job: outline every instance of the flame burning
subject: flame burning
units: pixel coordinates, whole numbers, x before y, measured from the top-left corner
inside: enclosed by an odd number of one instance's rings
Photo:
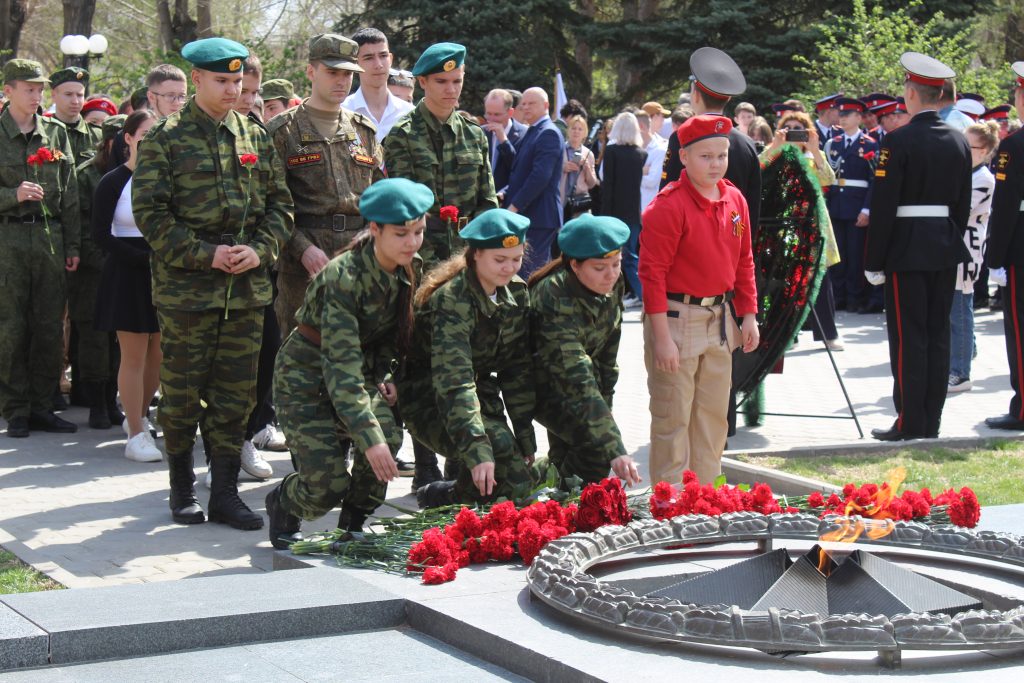
[[[887,479],[869,499],[865,504],[859,504],[851,498],[846,507],[846,517],[836,520],[839,528],[821,535],[819,541],[824,542],[855,543],[863,534],[873,541],[887,536],[895,530],[894,516],[889,509],[889,504],[896,496],[899,489],[906,477],[906,470],[902,466],[887,472]],[[819,552],[818,569],[824,576],[829,574],[829,556],[823,549]]]

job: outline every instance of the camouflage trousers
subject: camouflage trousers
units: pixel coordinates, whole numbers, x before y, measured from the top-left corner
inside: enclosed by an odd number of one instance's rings
[[[0,217],[0,354],[0,411],[6,420],[28,416],[30,412],[51,410],[53,390],[58,386],[63,358],[63,316],[66,298],[65,274],[59,222],[50,221],[56,255],[52,253],[43,227],[38,224],[9,223]]]
[[[324,382],[320,349],[294,331],[287,337],[278,354],[275,367],[273,393],[279,423],[286,437],[297,471],[286,476],[281,485],[280,503],[285,511],[307,520],[317,519],[341,504],[368,515],[379,506],[372,498],[385,500],[388,485],[378,481],[364,453],[355,448],[351,474],[346,467],[346,457],[352,442],[346,425],[336,412]],[[393,410],[378,393],[375,382],[370,379],[364,384],[372,399],[371,408],[393,454],[397,454],[402,444],[402,429]]]
[[[86,382],[105,382],[116,378],[116,370],[113,366],[111,348],[113,335],[108,332],[95,330],[93,326],[94,314],[101,273],[98,269],[79,266],[79,270],[68,274],[68,296],[69,318],[75,325],[75,338],[78,344],[73,356],[77,369],[77,375],[80,380]]]
[[[549,462],[555,466],[563,480],[575,476],[587,483],[597,482],[609,475],[611,459],[626,453],[620,431],[613,419],[604,418],[607,403],[601,402],[600,407],[589,404],[576,388],[568,385],[564,378],[541,377],[538,372],[537,382],[547,382],[548,389],[537,397],[535,420],[547,428],[549,448]],[[594,397],[594,404],[600,400]]]
[[[160,374],[162,396],[159,411],[159,420],[165,434],[166,451],[169,457],[192,453],[198,425],[209,442],[211,458],[238,455],[244,438],[246,422],[255,402],[256,378],[264,307],[233,309],[225,321],[223,309],[185,311],[157,308],[163,358]],[[206,402],[205,410],[199,401]]]
[[[277,290],[274,302],[274,310],[281,330],[282,342],[296,326],[295,314],[303,303],[306,291],[311,280],[306,272],[293,272],[281,270],[277,274]]]
[[[609,475],[610,469],[610,464],[606,457],[581,444],[573,443],[563,440],[554,432],[548,429],[549,462],[556,467],[562,480],[575,476],[581,479],[586,483],[598,482]]]
[[[433,393],[428,387],[418,382],[400,389],[400,398],[406,393],[410,398],[401,400],[401,410],[406,427],[412,436],[432,450],[457,463],[456,493],[462,502],[479,503],[489,502],[500,497],[512,497],[512,492],[526,484],[536,483],[536,475],[523,458],[514,435],[506,419],[501,400],[496,397],[480,397],[481,416],[486,435],[490,443],[495,465],[495,476],[496,486],[491,496],[481,496],[473,482],[471,469],[465,465],[438,409]],[[446,465],[446,472],[451,470]]]

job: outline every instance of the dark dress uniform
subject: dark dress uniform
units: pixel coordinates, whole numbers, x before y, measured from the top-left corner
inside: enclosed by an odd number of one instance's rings
[[[835,233],[841,260],[831,268],[835,271],[832,279],[837,308],[856,311],[866,303],[863,259],[866,230],[856,225],[856,221],[862,210],[870,207],[873,175],[879,149],[877,141],[862,131],[852,143],[847,142],[845,133],[838,134],[826,143],[824,153],[836,174],[836,183],[828,189],[827,204]]]
[[[919,112],[907,125],[887,135],[881,147],[874,181],[864,266],[867,271],[884,271],[887,327],[892,372],[894,379],[893,398],[898,417],[892,429],[872,433],[882,441],[937,436],[947,390],[950,359],[950,312],[957,265],[970,259],[963,241],[970,209],[972,188],[971,157],[965,135],[942,122],[935,110]]]
[[[1010,402],[1008,415],[986,419],[987,426],[1002,429],[1024,429],[1024,403],[1021,396],[1021,376],[1024,341],[1024,319],[1021,315],[1021,298],[1024,293],[1024,190],[1024,135],[1018,131],[1001,141],[995,160],[995,185],[988,231],[986,263],[990,269],[1005,268],[1007,273],[1004,303],[1004,327],[1011,386],[1014,392]]]

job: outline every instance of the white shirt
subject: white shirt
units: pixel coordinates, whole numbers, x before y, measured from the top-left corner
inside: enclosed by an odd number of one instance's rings
[[[126,238],[133,237],[144,237],[138,228],[132,210],[132,180],[130,176],[118,199],[115,209],[111,226],[111,234],[116,237]]]
[[[363,114],[368,117],[375,123],[377,128],[376,137],[377,141],[381,142],[400,117],[413,109],[415,105],[398,98],[388,90],[388,101],[384,112],[380,120],[376,119],[369,109],[360,88],[345,99],[342,105],[345,109]]]
[[[651,202],[658,193],[662,176],[663,166],[668,144],[666,139],[657,134],[653,134],[646,148],[647,158],[645,165],[647,169],[641,180],[640,192],[641,212]]]
[[[991,210],[995,179],[987,165],[981,164],[972,173],[972,198],[971,209],[966,230],[964,234],[964,242],[971,255],[971,262],[966,264],[962,263],[958,266],[958,276],[955,289],[966,294],[974,292],[974,283],[978,277],[983,259],[983,248],[987,238],[987,229]]]

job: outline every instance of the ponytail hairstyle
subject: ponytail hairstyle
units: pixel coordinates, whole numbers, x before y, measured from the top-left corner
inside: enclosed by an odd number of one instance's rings
[[[542,280],[550,275],[560,268],[563,268],[571,271],[570,263],[571,259],[565,258],[563,254],[557,258],[550,261],[533,273],[528,280],[528,287],[531,289]]]
[[[440,263],[428,272],[424,278],[423,284],[415,296],[415,306],[423,308],[435,291],[455,277],[464,270],[475,272],[475,256],[479,249],[471,245],[461,252]]]
[[[993,152],[999,143],[1000,126],[998,122],[990,120],[975,123],[967,127],[964,133],[969,133],[975,135],[982,143],[986,149],[986,160],[990,158]]]

